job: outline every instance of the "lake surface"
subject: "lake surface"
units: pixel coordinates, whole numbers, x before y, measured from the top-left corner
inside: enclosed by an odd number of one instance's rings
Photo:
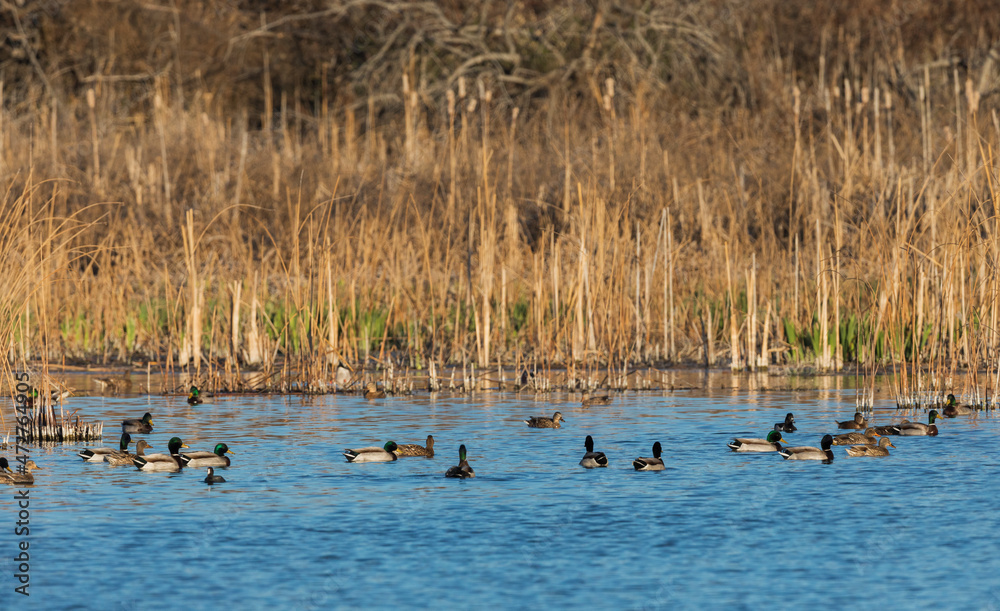
[[[190,408],[181,397],[72,397],[68,406],[107,424],[104,445],[117,446],[116,422],[152,411],[156,430],[146,437],[160,453],[174,434],[198,451],[223,441],[236,453],[223,485],[205,486],[203,468],[169,475],[84,463],[74,454],[85,445],[65,444],[31,449],[42,468],[31,491],[31,598],[14,595],[14,488],[0,504],[4,564],[0,608],[119,609],[214,608],[276,609],[431,607],[589,607],[621,609],[887,607],[1000,609],[1000,542],[998,420],[992,417],[946,419],[938,437],[892,437],[897,448],[889,458],[849,458],[840,446],[833,464],[785,461],[776,454],[734,454],[724,444],[735,436],[760,437],[793,410],[800,431],[789,436],[794,445],[812,445],[854,413],[854,390],[765,391],[689,390],[669,393],[616,395],[612,406],[581,408],[579,395],[418,395],[370,402],[354,395],[217,397],[212,403]],[[437,457],[351,465],[340,454],[344,448],[395,442],[422,444],[429,433],[435,436]],[[587,470],[578,466],[587,433],[610,458],[609,469]],[[630,460],[650,454],[654,440],[664,444],[665,472],[634,472]],[[444,479],[463,442],[478,477],[470,480]],[[528,429],[521,419],[559,411],[568,419],[559,430]],[[876,407],[879,423],[892,421],[896,411],[886,401]]]

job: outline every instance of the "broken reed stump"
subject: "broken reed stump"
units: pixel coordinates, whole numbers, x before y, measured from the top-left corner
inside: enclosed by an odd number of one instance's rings
[[[24,442],[65,441],[90,441],[99,440],[103,433],[103,422],[93,423],[81,423],[78,416],[67,418],[60,409],[60,414],[56,415],[51,404],[45,405],[37,405],[42,401],[38,401],[26,407],[26,412],[18,419],[17,434]]]

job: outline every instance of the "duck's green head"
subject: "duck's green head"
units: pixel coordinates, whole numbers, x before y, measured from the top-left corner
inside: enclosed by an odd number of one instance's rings
[[[395,452],[398,448],[397,444],[393,441],[387,441],[383,447],[385,451],[391,453]]]
[[[463,443],[462,445],[460,445],[459,453],[460,461],[464,461],[463,462],[467,460],[467,454],[466,447]]]
[[[661,458],[662,448],[660,442],[656,441],[654,444],[652,450],[654,458]]]
[[[200,393],[199,389],[195,386],[191,385],[189,392],[190,397],[196,398],[199,397]]]
[[[129,433],[123,433],[120,439],[120,451],[124,452],[127,450],[128,446],[131,442],[131,438]]]
[[[771,430],[767,435],[766,439],[769,443],[784,442],[782,438],[781,433],[775,430]]]
[[[231,451],[225,443],[218,443],[214,449],[214,453],[219,456],[222,456],[227,453],[232,454],[236,454]]]
[[[8,460],[4,457],[0,457],[0,471],[13,472],[10,468],[9,465]]]
[[[821,443],[821,448],[824,450],[830,450],[833,443],[833,439],[832,435],[828,434],[822,438]]]
[[[929,424],[934,424],[936,419],[940,418],[940,414],[937,410],[931,409],[928,415]]]
[[[189,446],[183,443],[179,437],[174,437],[169,440],[168,445],[168,449],[171,454],[177,454],[181,448],[188,448]]]
[[[951,407],[957,406],[957,400],[954,394],[948,394],[946,398],[947,399],[946,406]]]
[[[148,412],[146,412],[143,416],[141,420],[144,424],[152,425],[152,415]]]

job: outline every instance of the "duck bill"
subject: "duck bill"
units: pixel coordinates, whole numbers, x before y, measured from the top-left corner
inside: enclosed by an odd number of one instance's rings
[[[235,452],[232,451],[227,449],[225,453],[231,454],[235,455]]]

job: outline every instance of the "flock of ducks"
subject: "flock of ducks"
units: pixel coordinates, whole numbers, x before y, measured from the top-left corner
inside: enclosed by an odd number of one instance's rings
[[[135,453],[128,451],[134,434],[147,434],[153,431],[153,416],[147,412],[140,418],[125,419],[121,424],[122,433],[118,449],[108,448],[83,449],[77,453],[80,458],[88,462],[106,462],[112,466],[133,466],[140,471],[161,472],[177,472],[184,468],[208,468],[207,475],[203,481],[210,485],[227,481],[223,477],[214,473],[214,468],[231,466],[231,458],[226,454],[236,454],[224,443],[217,443],[212,451],[180,452],[184,448],[190,448],[178,437],[172,437],[167,444],[168,454],[158,453],[146,454],[145,450],[152,446],[144,439],[136,440]],[[197,386],[191,386],[187,402],[192,405],[202,404],[204,400]]]
[[[836,423],[839,429],[853,429],[854,432],[835,435],[827,434],[822,437],[819,448],[808,446],[786,447],[781,443],[787,443],[782,434],[796,431],[793,413],[788,413],[784,421],[776,424],[765,438],[736,438],[726,445],[734,452],[776,452],[784,458],[790,460],[819,460],[828,463],[834,460],[833,445],[847,446],[846,453],[853,457],[880,457],[889,456],[889,448],[896,447],[888,437],[893,435],[908,436],[934,436],[939,433],[935,422],[940,416],[937,410],[932,409],[928,414],[928,424],[903,420],[900,424],[884,426],[870,426],[863,414],[857,411],[852,419]],[[948,397],[948,403],[943,410],[947,413],[949,405],[956,408],[957,402],[951,393]]]
[[[788,460],[817,460],[829,463],[834,459],[833,445],[844,445],[849,456],[889,456],[889,448],[896,448],[888,436],[933,436],[939,434],[935,421],[942,416],[937,410],[930,410],[927,424],[905,420],[898,424],[885,426],[870,426],[860,411],[850,420],[836,423],[839,429],[849,429],[853,432],[835,435],[827,434],[822,437],[819,447],[781,445],[787,443],[782,434],[796,432],[794,415],[790,413],[763,438],[736,438],[726,445],[734,452],[775,452]],[[215,474],[215,468],[231,466],[231,460],[227,454],[234,454],[225,443],[218,443],[211,451],[181,452],[187,445],[178,437],[172,437],[167,444],[168,454],[146,454],[145,449],[152,447],[143,439],[137,440],[134,454],[129,451],[133,434],[147,434],[153,431],[152,415],[147,412],[142,417],[123,420],[119,449],[107,448],[83,449],[77,455],[87,462],[106,462],[112,466],[133,466],[142,471],[178,472],[183,468],[207,468],[207,475],[203,481],[208,484],[224,483],[226,478]],[[398,444],[391,440],[382,445],[343,450],[343,455],[350,463],[395,461],[402,457],[434,457],[434,436],[428,435],[424,444]],[[26,461],[21,472],[13,472],[6,458],[0,457],[0,483],[23,485],[35,482],[31,471],[41,469],[33,460]],[[665,469],[661,445],[659,440],[652,445],[652,457],[636,457],[632,462],[635,471],[660,471]],[[584,443],[585,453],[579,464],[586,469],[608,467],[608,457],[602,452],[594,451],[594,439],[588,434]],[[468,461],[466,445],[459,446],[459,464],[451,467],[445,473],[445,478],[475,478],[475,472]],[[523,421],[531,428],[561,428],[561,423],[567,420],[557,410],[551,417],[535,416]],[[958,404],[953,394],[949,394],[942,410],[944,416],[953,417],[973,413],[972,408]],[[582,402],[584,407],[610,404],[610,396],[592,396],[585,392]],[[370,382],[362,393],[365,399],[383,399],[387,394]],[[117,391],[131,381],[127,374],[121,379],[97,379],[106,387],[118,384]],[[187,402],[192,405],[202,404],[204,400],[198,388],[191,386]]]

